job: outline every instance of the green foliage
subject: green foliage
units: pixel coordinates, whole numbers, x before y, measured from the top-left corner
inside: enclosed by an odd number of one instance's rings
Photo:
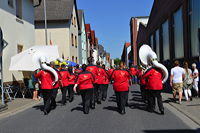
[[[119,58],[115,58],[117,59],[114,59],[114,63],[116,66],[119,65],[119,64],[121,60]]]

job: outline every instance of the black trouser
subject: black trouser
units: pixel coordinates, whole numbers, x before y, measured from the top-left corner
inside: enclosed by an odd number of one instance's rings
[[[140,89],[142,98],[144,100],[146,100],[145,91],[145,85],[140,85]]]
[[[92,102],[93,98],[92,100],[93,94],[93,87],[92,89],[80,90],[80,92],[82,99],[83,105],[83,109],[84,113],[89,113],[89,109],[92,104],[94,104]]]
[[[96,96],[96,92],[97,84],[92,85],[95,87],[92,89],[92,105],[90,106],[95,107]]]
[[[109,84],[103,84],[102,93],[102,100],[104,100],[105,101],[107,97],[108,85]]]
[[[74,98],[74,93],[73,89],[74,85],[69,85],[68,88],[68,93],[69,101],[72,102]]]
[[[66,98],[67,86],[63,87],[61,89],[62,94],[62,98],[61,102],[62,104],[66,104]]]
[[[51,104],[51,105],[54,109],[56,106],[56,99],[58,91],[58,88],[54,88],[52,91]]]
[[[148,96],[148,109],[151,111],[153,111],[155,107],[155,100],[157,97],[157,103],[160,111],[164,111],[163,102],[162,101],[161,90],[148,90],[149,95]]]
[[[97,84],[96,93],[96,98],[97,102],[101,102],[102,98],[104,85],[102,84]]]
[[[123,91],[119,92],[115,91],[116,97],[116,98],[118,109],[120,112],[125,111],[125,107],[126,103],[128,100],[128,91]]]
[[[45,112],[49,113],[51,109],[51,104],[52,94],[53,90],[46,89],[42,89],[41,92],[43,96],[44,106],[44,110],[42,111],[47,111]]]

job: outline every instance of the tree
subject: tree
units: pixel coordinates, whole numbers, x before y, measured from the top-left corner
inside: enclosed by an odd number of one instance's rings
[[[121,60],[119,58],[115,58],[117,59],[114,59],[114,63],[115,65],[119,65],[119,64]]]

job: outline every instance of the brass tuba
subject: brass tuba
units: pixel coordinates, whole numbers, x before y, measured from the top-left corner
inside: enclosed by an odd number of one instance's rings
[[[153,66],[161,69],[164,75],[163,76],[162,81],[164,84],[167,80],[169,75],[167,68],[162,64],[158,62],[156,53],[147,45],[142,45],[139,50],[139,57],[142,65],[145,70],[144,70],[145,72],[152,67],[153,67]]]

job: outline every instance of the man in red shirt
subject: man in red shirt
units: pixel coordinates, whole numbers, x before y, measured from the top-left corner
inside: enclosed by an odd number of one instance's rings
[[[50,112],[51,108],[51,102],[53,87],[53,78],[52,78],[53,76],[51,72],[45,70],[41,70],[41,71],[37,73],[35,71],[35,77],[39,79],[40,83],[40,88],[43,96],[44,104],[44,110],[43,110],[45,115],[46,115]]]
[[[60,72],[61,78],[61,84],[62,88],[61,86],[62,97],[61,104],[64,105],[66,104],[66,94],[69,83],[69,81],[68,80],[70,75],[66,68],[66,66],[67,65],[63,64],[62,63]]]
[[[129,85],[131,84],[131,77],[130,73],[126,70],[124,68],[124,63],[122,62],[120,62],[120,68],[113,71],[112,76],[111,74],[111,79],[114,81],[113,86],[114,91],[115,91],[117,103],[118,109],[120,114],[125,114],[125,106],[128,100]]]
[[[137,77],[139,78],[140,82],[139,81],[140,86],[140,89],[142,98],[144,101],[146,103],[148,99],[148,95],[147,91],[145,78],[143,78],[143,70],[141,69],[139,69],[137,73]]]
[[[79,86],[79,88],[81,95],[83,103],[83,110],[84,114],[88,114],[89,112],[89,108],[93,106],[93,98],[92,100],[93,95],[93,91],[94,85],[93,87],[94,77],[92,73],[86,70],[87,66],[88,65],[83,64],[82,66],[83,72],[81,72],[78,76],[77,80],[76,80],[74,88],[74,92],[78,91],[77,90],[77,86]]]
[[[162,100],[161,91],[163,90],[162,77],[162,71],[160,69],[156,68],[150,68],[148,71],[143,74],[143,78],[145,78],[147,82],[146,81],[146,86],[148,90],[148,110],[149,112],[153,112],[154,110],[155,102],[155,98],[157,98],[157,101],[159,109],[162,115],[164,114],[164,109]]]
[[[93,93],[92,101],[93,105],[92,103],[92,109],[96,108],[95,107],[95,101],[96,87],[97,86],[96,81],[98,73],[98,69],[96,65],[93,65],[93,57],[88,57],[88,65],[86,69],[86,70],[90,72],[94,75],[94,79],[95,77],[93,84],[94,82],[94,86]]]

